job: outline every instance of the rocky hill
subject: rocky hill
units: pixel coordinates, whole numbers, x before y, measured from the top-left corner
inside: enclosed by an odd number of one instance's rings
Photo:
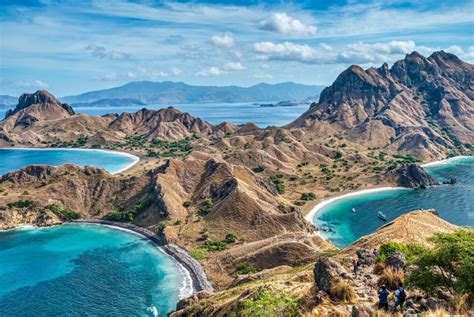
[[[369,236],[360,239],[337,254],[327,252],[311,264],[295,269],[286,266],[282,266],[243,277],[238,277],[229,288],[215,293],[201,292],[181,301],[178,305],[178,310],[171,316],[226,316],[232,313],[238,314],[242,312],[246,301],[255,299],[262,290],[266,289],[275,294],[286,294],[287,298],[292,297],[299,303],[297,315],[302,316],[370,316],[377,301],[376,291],[378,275],[372,272],[375,259],[371,252],[372,248],[377,247],[386,242],[417,243],[430,245],[427,239],[437,232],[453,232],[457,227],[446,222],[438,217],[434,210],[421,210],[408,213],[383,226]],[[351,302],[339,302],[329,295],[331,288],[342,280],[356,290],[357,298]],[[347,260],[349,256],[355,256],[357,252],[361,254],[361,259],[368,261],[361,267],[362,271],[356,279],[351,272],[351,267]],[[357,313],[364,310],[367,315]],[[362,255],[363,250],[367,251],[367,255]],[[424,310],[429,309],[425,304]],[[414,300],[413,307],[417,307]]]
[[[299,127],[328,131],[341,137],[369,147],[379,147],[409,153],[426,158],[436,157],[458,146],[470,146],[474,141],[474,65],[463,62],[454,55],[439,50],[427,58],[415,52],[408,54],[403,60],[397,61],[390,69],[386,63],[379,68],[364,69],[355,65],[350,67],[339,75],[334,83],[322,91],[319,102],[312,105],[308,111],[288,126],[292,128]]]

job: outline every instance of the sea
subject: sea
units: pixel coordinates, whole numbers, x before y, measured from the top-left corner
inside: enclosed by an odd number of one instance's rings
[[[408,189],[390,190],[349,197],[337,200],[325,206],[314,215],[313,223],[328,231],[321,231],[321,235],[339,247],[344,247],[361,237],[371,233],[386,223],[377,217],[379,210],[385,214],[388,222],[407,212],[419,209],[435,209],[441,217],[449,222],[462,226],[474,226],[474,156],[469,156],[435,165],[425,167],[428,173],[440,182],[447,181],[454,176],[458,182],[454,185],[442,185],[424,189]],[[357,212],[352,212],[353,207]]]
[[[175,261],[166,255],[148,240],[132,233],[104,226],[67,224],[55,227],[38,229],[26,228],[0,232],[0,316],[165,316],[174,309],[180,297],[190,293],[189,282],[184,272]]]
[[[297,118],[309,108],[309,104],[305,104],[288,107],[262,107],[259,105],[273,102],[263,102],[261,103],[218,103],[196,104],[185,104],[167,105],[153,104],[144,106],[122,107],[73,107],[77,113],[83,113],[100,116],[105,114],[112,113],[135,112],[143,108],[152,109],[156,110],[172,106],[177,109],[203,119],[213,124],[218,124],[224,122],[232,123],[237,125],[252,122],[261,127],[274,126],[282,126],[289,123]],[[0,108],[0,118],[4,118],[6,110]]]

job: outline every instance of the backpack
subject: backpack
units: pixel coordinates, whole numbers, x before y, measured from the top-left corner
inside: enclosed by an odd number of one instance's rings
[[[407,296],[406,297],[406,292],[404,288],[401,288],[399,293],[399,297],[400,301],[405,301]]]

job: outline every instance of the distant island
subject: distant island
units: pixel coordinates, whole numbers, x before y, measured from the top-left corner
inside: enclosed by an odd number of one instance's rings
[[[308,98],[317,99],[324,86],[312,85],[306,85],[289,82],[274,84],[261,83],[250,87],[228,86],[195,86],[180,82],[174,82],[168,81],[162,82],[141,81],[137,82],[131,82],[119,87],[89,92],[78,95],[63,97],[59,99],[74,106],[129,106],[133,103],[136,104],[168,104],[191,103],[218,103],[259,102],[273,100],[304,100]]]

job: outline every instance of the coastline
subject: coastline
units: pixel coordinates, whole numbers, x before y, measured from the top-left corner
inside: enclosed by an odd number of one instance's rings
[[[129,169],[139,162],[140,158],[137,156],[127,152],[123,152],[114,150],[96,149],[69,148],[57,148],[35,147],[0,147],[0,150],[4,149],[9,150],[36,150],[59,151],[63,150],[70,151],[75,151],[98,152],[106,152],[114,154],[125,157],[131,158],[132,162],[117,171],[109,172],[114,175],[125,171]]]
[[[423,168],[436,166],[448,164],[458,160],[469,158],[474,156],[455,156],[457,157],[453,157],[442,160],[425,163],[420,165]]]
[[[313,207],[304,217],[304,219],[314,224],[313,221],[314,215],[323,208],[328,205],[336,201],[356,196],[373,193],[385,191],[402,190],[409,189],[402,187],[380,187],[378,188],[373,188],[365,189],[353,192],[351,192],[341,195],[326,199],[322,201]]]
[[[190,278],[191,294],[182,294],[185,295],[190,295],[193,293],[204,290],[208,291],[212,291],[214,290],[207,277],[200,263],[189,255],[185,250],[176,245],[167,243],[163,238],[158,236],[153,232],[145,228],[139,227],[135,225],[127,223],[121,223],[104,220],[86,219],[82,220],[80,219],[70,222],[66,222],[63,224],[88,225],[96,225],[110,227],[119,230],[123,230],[138,235],[147,239],[151,242],[161,251],[175,260],[179,267],[184,270],[185,276]],[[186,280],[183,286],[186,287]]]

